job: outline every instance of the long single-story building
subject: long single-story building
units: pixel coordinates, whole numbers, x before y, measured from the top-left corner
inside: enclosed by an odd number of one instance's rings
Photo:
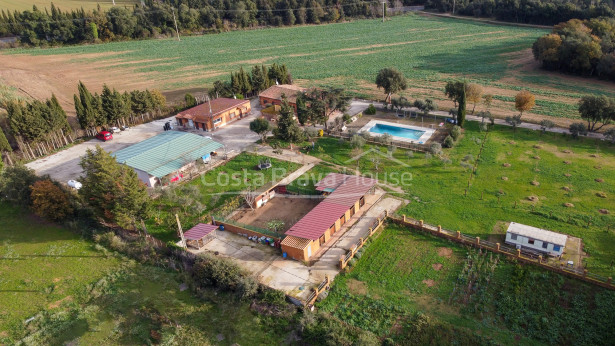
[[[181,172],[194,165],[197,160],[209,161],[212,153],[224,146],[223,145],[205,137],[189,133],[176,131],[167,131],[118,151],[113,154],[118,162],[134,169],[140,179],[149,187],[153,187],[161,182],[165,176],[181,177]]]
[[[331,173],[315,185],[317,190],[327,194],[327,197],[288,230],[284,239],[281,243],[282,251],[286,253],[288,257],[298,260],[307,261],[328,241],[335,232],[339,231],[344,224],[365,204],[365,195],[373,192],[376,180],[369,178]]]
[[[568,236],[564,234],[554,232],[534,227],[513,222],[511,222],[506,233],[505,243],[515,246],[519,249],[524,249],[548,254],[554,256],[558,256],[562,254],[565,248]]]
[[[259,96],[260,105],[264,108],[269,104],[274,105],[281,105],[283,93],[286,97],[288,102],[294,109],[295,113],[297,113],[296,99],[299,92],[305,92],[306,89],[295,85],[285,84],[280,85],[274,85],[260,93]]]
[[[228,98],[217,98],[183,111],[177,114],[176,118],[178,125],[190,128],[201,129],[204,131],[212,131],[244,117],[251,113],[251,106],[249,100],[240,100]]]

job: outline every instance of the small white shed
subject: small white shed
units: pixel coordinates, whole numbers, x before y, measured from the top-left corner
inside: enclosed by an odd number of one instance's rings
[[[521,248],[546,253],[553,256],[558,256],[562,254],[564,250],[568,236],[567,235],[513,222],[512,221],[507,229],[505,243]]]

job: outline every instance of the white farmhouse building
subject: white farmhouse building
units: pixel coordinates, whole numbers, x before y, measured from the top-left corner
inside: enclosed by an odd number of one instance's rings
[[[558,256],[562,254],[564,250],[568,236],[566,235],[526,225],[511,222],[507,230],[506,235],[505,243],[515,246],[518,248],[545,253],[554,256]]]

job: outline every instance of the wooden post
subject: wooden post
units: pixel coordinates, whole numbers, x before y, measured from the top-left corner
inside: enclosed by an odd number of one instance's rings
[[[419,220],[419,224],[422,231],[423,230],[424,222],[423,220]]]
[[[364,244],[364,238],[361,237],[360,240],[360,246],[361,248]]]
[[[403,215],[403,221],[405,224],[406,220],[406,215]]]
[[[340,258],[340,269],[344,269],[345,267],[344,259],[344,255],[341,255]]]
[[[542,259],[543,259],[542,255],[539,255],[538,258],[539,263],[542,263]]]
[[[482,191],[481,194],[481,200],[483,200],[484,195],[484,191]]]
[[[480,245],[480,237],[476,237],[476,244],[479,245]]]
[[[496,243],[496,247],[497,251],[500,251],[500,243]]]
[[[185,249],[187,249],[187,245],[184,236],[180,221],[178,215],[179,214],[175,214],[178,227],[178,235],[180,236],[182,244]]]
[[[456,231],[456,238],[459,239],[461,238],[461,234],[460,231]]]
[[[521,257],[521,249],[517,249],[517,257]]]
[[[442,231],[442,229],[441,225],[438,225],[438,233],[441,233]]]

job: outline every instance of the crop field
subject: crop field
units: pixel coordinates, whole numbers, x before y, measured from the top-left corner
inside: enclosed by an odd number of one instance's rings
[[[207,172],[189,182],[162,190],[160,197],[154,201],[154,217],[147,222],[148,231],[161,240],[165,241],[178,240],[176,235],[177,225],[173,214],[178,213],[182,222],[182,227],[186,230],[200,222],[206,222],[212,214],[226,214],[235,209],[243,202],[241,192],[248,188],[255,190],[264,185],[281,179],[299,168],[300,164],[255,155],[248,153],[241,153],[223,165]],[[257,170],[257,165],[266,159],[270,160],[273,168],[263,171]]]
[[[95,90],[105,82],[120,89],[145,87],[172,90],[208,87],[216,79],[228,79],[229,73],[242,67],[248,69],[257,64],[285,63],[289,68],[297,84],[306,86],[327,85],[343,87],[355,95],[382,99],[385,95],[375,88],[374,80],[379,68],[393,66],[401,70],[409,80],[409,87],[403,94],[411,99],[428,97],[436,99],[441,109],[452,107],[442,91],[445,82],[453,78],[461,78],[484,85],[487,92],[497,96],[491,110],[502,117],[515,113],[509,100],[521,89],[528,89],[536,94],[538,102],[534,112],[526,115],[529,120],[546,115],[556,118],[565,123],[576,117],[576,101],[584,94],[615,94],[612,84],[540,71],[533,61],[530,50],[532,43],[548,30],[479,23],[450,19],[408,15],[389,18],[384,24],[377,20],[360,20],[351,22],[314,26],[289,27],[229,32],[212,35],[182,37],[181,41],[170,39],[136,41],[46,49],[12,50],[0,54],[0,63],[7,67],[0,75],[19,74],[24,88],[35,96],[37,91],[28,89],[43,85],[46,93],[54,90],[64,104],[70,104],[77,80],[81,79]],[[41,83],[26,83],[39,68],[46,72]]]
[[[99,1],[93,0],[53,0],[55,1],[47,0],[0,0],[0,9],[9,10],[11,11],[16,10],[20,11],[29,10],[35,5],[41,10],[50,8],[52,2],[58,8],[65,10],[78,9],[82,8],[87,10],[96,9],[99,4],[103,9],[107,9],[113,6],[113,0],[103,0]],[[137,2],[136,0],[115,0],[115,4],[118,6],[131,6]]]
[[[327,299],[317,305],[323,310],[350,324],[373,332],[382,338],[389,338],[400,344],[485,344],[492,341],[498,344],[555,344],[568,342],[572,344],[597,344],[608,342],[615,332],[610,328],[614,320],[615,293],[530,267],[520,266],[492,254],[485,253],[395,225],[386,225],[379,235],[360,252],[360,257],[347,273],[337,276]]]
[[[53,310],[58,308],[62,303],[71,302],[84,287],[120,267],[120,259],[113,256],[108,256],[95,248],[94,244],[79,237],[68,230],[42,222],[17,209],[6,204],[0,204],[0,218],[2,222],[0,230],[0,343],[8,342],[10,338],[20,334],[23,327],[22,322],[36,314],[40,310],[46,309]]]
[[[488,133],[478,131],[479,124],[469,122],[462,138],[454,148],[444,150],[442,158],[396,149],[391,156],[398,161],[382,158],[377,170],[373,161],[374,154],[365,155],[357,162],[348,160],[358,153],[348,145],[332,138],[322,138],[315,145],[323,149],[309,153],[326,161],[353,169],[359,168],[362,174],[372,174],[381,181],[401,188],[400,196],[410,201],[399,213],[453,230],[495,241],[502,241],[504,232],[501,224],[514,221],[582,238],[587,257],[584,263],[590,271],[607,276],[615,275],[613,264],[615,257],[615,219],[613,215],[615,208],[615,181],[610,177],[615,177],[615,147],[606,143],[589,139],[574,140],[560,134],[540,134],[532,131],[518,129],[515,134],[511,127],[497,126]],[[375,148],[387,154],[387,147],[367,145],[362,152]],[[471,167],[477,163],[476,173],[471,178]],[[400,178],[402,172],[409,174],[403,182]],[[477,156],[484,141],[483,154]]]

